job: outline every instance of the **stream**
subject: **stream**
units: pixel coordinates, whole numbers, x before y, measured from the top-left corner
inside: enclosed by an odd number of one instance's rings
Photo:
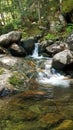
[[[31,83],[29,82],[28,86],[26,89],[26,91],[20,93],[12,96],[0,99],[0,130],[73,130],[73,89],[70,85],[70,84],[69,80],[66,79],[66,75],[62,73],[57,72],[54,68],[51,68],[52,58],[44,57],[41,54],[39,57],[38,51],[38,47],[39,43],[36,43],[35,46],[32,56],[26,57],[26,61],[27,59],[27,58],[31,61],[35,62],[36,64],[36,75],[33,79],[33,83]]]

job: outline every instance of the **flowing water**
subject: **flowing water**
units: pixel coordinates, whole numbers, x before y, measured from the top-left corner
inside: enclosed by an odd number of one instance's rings
[[[70,85],[70,81],[65,79],[66,76],[63,74],[61,74],[51,67],[51,65],[52,59],[41,56],[39,56],[38,51],[38,45],[40,45],[36,43],[35,46],[32,56],[30,56],[29,60],[34,62],[36,63],[35,72],[36,70],[36,75],[32,80],[32,82],[29,82],[27,87],[26,91],[23,92],[13,96],[0,99],[0,130],[42,130],[73,130],[73,89]]]

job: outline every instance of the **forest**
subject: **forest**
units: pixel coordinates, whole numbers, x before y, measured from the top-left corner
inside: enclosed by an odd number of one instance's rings
[[[73,5],[73,0],[29,0],[31,1],[25,0],[5,0],[1,0],[0,3],[0,34],[6,33],[13,30],[22,30],[24,34],[25,37],[32,36],[34,34],[41,33],[40,29],[41,30],[44,30],[48,33],[58,33],[56,34],[63,32],[63,37],[65,33],[66,34],[67,34],[71,32],[73,28],[73,8],[72,3]],[[31,32],[32,34],[29,33],[29,29],[33,30]],[[47,35],[49,36],[51,34]],[[50,36],[53,37],[53,35]]]

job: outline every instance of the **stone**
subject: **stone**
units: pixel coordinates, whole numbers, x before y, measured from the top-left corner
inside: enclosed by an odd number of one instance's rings
[[[14,56],[21,57],[25,57],[26,56],[26,52],[24,48],[20,46],[15,43],[11,45],[9,49],[11,54]]]
[[[22,39],[21,40],[19,44],[21,45],[19,46],[22,46],[25,50],[27,53],[27,55],[32,54],[35,47],[36,40],[32,37],[31,37],[27,39],[26,40]]]
[[[54,43],[53,42],[52,40],[45,40],[41,42],[39,48],[39,52],[42,53],[46,52],[46,47]]]
[[[18,61],[18,59],[12,56],[3,56],[1,57],[0,58],[0,67],[4,67],[8,69],[12,68]]]
[[[55,43],[47,47],[46,48],[46,52],[51,56],[55,55],[55,54],[60,52],[68,48],[66,43],[61,41],[56,41]]]
[[[0,38],[0,46],[8,48],[6,47],[9,47],[12,43],[16,42],[14,43],[18,43],[20,40],[22,36],[21,32],[17,31],[12,31],[6,34],[1,35]]]
[[[54,55],[52,63],[52,67],[58,70],[62,70],[68,65],[72,64],[73,62],[73,52],[71,52],[71,51],[67,49],[63,51],[58,53],[55,55]]]

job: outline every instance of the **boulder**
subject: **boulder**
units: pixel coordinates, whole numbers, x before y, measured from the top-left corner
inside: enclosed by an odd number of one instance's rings
[[[10,52],[13,56],[17,56],[18,58],[18,56],[22,57],[26,56],[26,52],[24,48],[20,46],[15,43],[13,44],[12,44],[10,48],[9,47]]]
[[[40,48],[39,46],[40,53],[44,52],[42,53],[46,52],[46,47],[54,43],[53,42],[52,40],[45,40],[40,43]]]
[[[18,62],[19,58],[18,59],[14,57],[10,56],[1,56],[0,59],[0,67],[4,67],[8,69],[10,69]]]
[[[63,51],[58,53],[55,55],[54,55],[52,63],[52,67],[58,70],[62,70],[67,66],[73,63],[73,52],[71,52],[71,51],[67,49]]]
[[[47,47],[46,48],[46,52],[51,56],[55,55],[55,54],[60,52],[68,48],[66,43],[61,41],[56,41],[55,43]]]
[[[33,51],[35,47],[36,39],[33,37],[31,37],[26,40],[22,39],[20,42],[20,46],[22,46],[26,51],[28,55],[33,53]]]
[[[5,47],[9,47],[12,43],[16,42],[14,43],[18,43],[20,40],[22,36],[21,32],[17,31],[12,31],[6,34],[1,35],[0,38],[0,46]]]
[[[69,35],[66,41],[68,45],[70,50],[73,51],[73,33],[70,35]]]

